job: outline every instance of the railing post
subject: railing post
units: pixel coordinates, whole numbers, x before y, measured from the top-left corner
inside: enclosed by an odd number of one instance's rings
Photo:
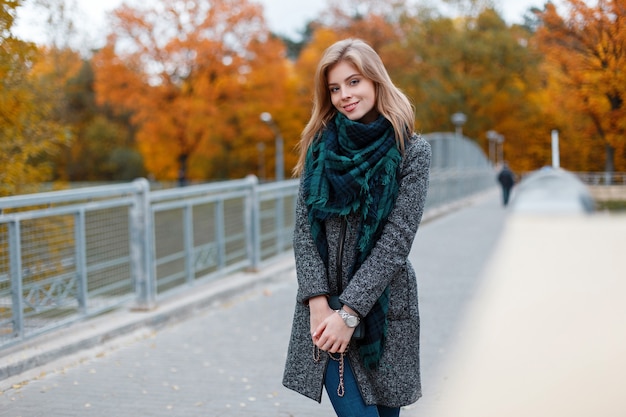
[[[82,315],[86,315],[88,312],[87,302],[88,298],[87,271],[85,227],[85,211],[82,207],[74,217],[75,224],[74,227],[75,251],[76,265],[76,279],[77,299],[80,311]]]
[[[13,329],[13,336],[21,339],[24,335],[24,306],[22,282],[21,242],[19,221],[15,220],[8,223],[9,241],[10,270],[11,282],[12,307]]]
[[[134,181],[137,186],[137,190],[135,194],[135,201],[130,213],[130,225],[131,243],[130,247],[131,255],[131,264],[133,275],[135,279],[136,304],[135,308],[139,310],[150,310],[156,307],[156,294],[157,290],[155,269],[154,262],[154,232],[152,211],[150,205],[149,197],[150,187],[149,183],[145,178],[141,178]]]
[[[283,188],[278,188],[277,191],[278,195],[276,199],[276,246],[277,244],[276,253],[279,254],[284,250],[284,205]]]
[[[215,216],[214,220],[215,228],[216,256],[216,266],[219,271],[223,270],[226,266],[226,243],[225,220],[225,205],[223,199],[220,199],[215,202]]]
[[[195,259],[193,223],[193,205],[187,204],[183,209],[183,228],[185,259],[185,280],[187,284],[192,284],[195,278],[195,270],[194,263]]]
[[[247,177],[251,183],[250,191],[248,196],[246,199],[246,214],[245,218],[246,224],[246,230],[250,233],[246,233],[247,251],[250,262],[250,268],[253,272],[259,270],[261,259],[261,248],[260,242],[261,238],[260,217],[260,205],[258,193],[258,177],[251,175]]]

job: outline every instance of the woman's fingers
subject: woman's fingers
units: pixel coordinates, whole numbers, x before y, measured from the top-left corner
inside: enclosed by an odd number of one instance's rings
[[[332,353],[344,353],[347,349],[354,329],[347,327],[339,315],[335,314],[325,319],[312,333],[312,339],[315,345],[322,350]]]

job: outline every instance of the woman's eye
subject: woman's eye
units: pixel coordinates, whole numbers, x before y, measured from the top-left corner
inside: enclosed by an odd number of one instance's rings
[[[351,80],[350,81],[350,85],[356,85],[358,84],[360,80],[358,79],[353,79]]]
[[[340,89],[337,87],[330,87],[330,92],[333,93],[337,92]]]

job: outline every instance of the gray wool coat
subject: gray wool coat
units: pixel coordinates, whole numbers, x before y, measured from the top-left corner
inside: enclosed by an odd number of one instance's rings
[[[364,318],[386,287],[390,285],[390,302],[388,316],[388,333],[380,365],[374,370],[366,369],[360,360],[357,343],[351,343],[347,355],[365,403],[399,408],[417,401],[421,394],[419,347],[420,328],[416,277],[408,256],[422,216],[428,187],[431,153],[430,144],[416,134],[407,145],[401,164],[401,181],[397,200],[380,237],[370,254],[350,281],[343,283],[344,292],[339,296],[342,303],[351,307]],[[331,219],[326,222],[329,259],[327,271],[312,238],[301,188],[296,208],[296,221],[293,239],[298,286],[293,322],[283,379],[283,385],[321,403],[324,376],[329,357],[323,353],[319,362],[313,360],[314,347],[310,333],[310,319],[307,300],[320,294],[335,294],[336,283],[327,278],[336,276],[336,258],[340,219]],[[343,277],[347,277],[356,255],[355,249],[358,226],[358,219],[354,215],[348,219],[343,262]]]

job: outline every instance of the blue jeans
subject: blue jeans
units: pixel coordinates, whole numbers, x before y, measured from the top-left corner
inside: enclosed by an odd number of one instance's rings
[[[339,362],[330,358],[326,372],[325,379],[325,387],[334,409],[338,417],[399,417],[400,412],[400,408],[393,408],[377,405],[372,405],[368,406],[364,402],[355,378],[352,371],[347,357],[344,357],[344,394],[342,398],[338,394],[338,387],[340,382],[339,373]],[[332,356],[339,358],[338,353]]]

